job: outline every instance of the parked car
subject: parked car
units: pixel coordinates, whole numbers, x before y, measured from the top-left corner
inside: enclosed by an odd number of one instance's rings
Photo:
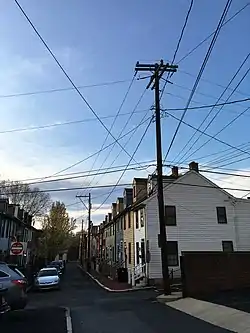
[[[2,288],[0,285],[0,315],[2,315],[10,310],[10,307],[7,302],[5,298],[6,294],[8,290],[7,288]]]
[[[28,301],[26,290],[26,282],[22,276],[16,272],[11,269],[5,262],[0,262],[0,284],[1,288],[7,289],[7,291],[5,297],[6,300],[12,311],[13,310],[17,310],[25,308],[26,305]]]
[[[11,269],[19,275],[20,275],[20,276],[23,280],[24,282],[25,280],[24,288],[26,291],[28,283],[26,276],[19,270],[18,265],[14,264],[7,264],[10,269]]]
[[[58,261],[52,261],[48,266],[47,264],[47,268],[53,268],[53,267],[57,269],[58,270],[58,274],[61,275],[62,275],[63,271],[63,269],[61,265]]]
[[[39,290],[50,289],[60,289],[60,277],[59,277],[57,268],[53,267],[49,268],[48,267],[40,270],[37,275],[35,281],[35,288]]]

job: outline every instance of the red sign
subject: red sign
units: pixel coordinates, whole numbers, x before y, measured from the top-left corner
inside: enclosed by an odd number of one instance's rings
[[[22,255],[23,253],[24,247],[23,249],[23,244],[20,242],[13,242],[12,244],[11,242],[10,254],[13,255]]]

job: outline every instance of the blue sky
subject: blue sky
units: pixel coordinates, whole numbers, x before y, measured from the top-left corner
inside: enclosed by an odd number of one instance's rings
[[[133,76],[136,62],[153,62],[160,59],[171,60],[190,2],[186,0],[157,0],[153,2],[148,0],[100,1],[19,0],[21,5],[73,80],[78,85],[89,85],[122,80],[127,82],[117,84],[81,89],[83,94],[99,116],[115,115]],[[96,121],[52,128],[42,130],[0,134],[1,170],[1,178],[23,179],[29,177],[42,177],[50,175],[91,154],[100,149],[106,134],[102,126]],[[0,36],[1,40],[0,61],[0,95],[4,95],[69,87],[69,83],[48,53],[23,16],[14,1],[2,0],[0,6]],[[93,118],[92,114],[74,90],[47,94],[7,98],[1,98],[0,110],[1,114],[0,131],[11,129]],[[244,11],[223,27],[193,99],[191,106],[214,103],[223,90],[218,84],[223,86],[227,84],[250,50],[248,41],[250,5]],[[176,59],[177,63],[190,50],[215,29],[226,1],[196,0]],[[171,79],[174,84],[168,85],[161,102],[163,108],[183,108],[185,104],[208,47],[210,39],[179,64],[179,70]],[[249,140],[249,120],[250,113],[246,113],[217,137],[235,146]],[[211,134],[215,134],[249,104],[245,103],[241,105],[226,106],[207,131]],[[136,156],[137,161],[151,160],[155,158],[154,124],[152,125]],[[131,112],[147,84],[146,80],[136,80],[123,107],[122,112]],[[193,129],[187,128],[183,123],[168,158],[171,162],[193,133]],[[171,138],[177,125],[177,121],[165,116],[162,123],[163,141],[163,154],[167,149]],[[198,126],[210,109],[187,111],[185,120],[194,126]],[[212,141],[189,159],[193,159],[228,148],[221,144]],[[153,104],[153,92],[149,89],[140,103],[137,110],[147,110]],[[248,75],[238,89],[245,94],[235,93],[230,100],[248,97],[249,77]],[[75,192],[60,193],[53,195],[53,199],[62,199],[68,204],[75,202]],[[143,132],[143,125],[136,133],[126,149],[132,154]],[[95,223],[102,219],[112,200],[121,192],[117,191],[94,217]],[[119,117],[112,131],[114,136],[118,136],[129,115]],[[229,11],[228,18],[245,5],[247,0],[234,0]],[[118,179],[119,173],[97,178],[93,181],[102,184],[109,182],[113,183]],[[127,127],[127,131],[138,125],[145,113],[141,112],[134,115]],[[124,177],[124,182],[130,182],[134,176],[146,176],[145,172],[129,171]],[[68,171],[90,170],[94,159],[92,159]],[[108,167],[121,149],[117,145],[104,166]],[[127,164],[128,158],[123,151],[114,165]],[[244,169],[249,169],[249,159],[229,167]],[[71,215],[79,217],[81,205],[71,206]],[[234,87],[248,68],[249,60],[232,85]],[[98,168],[106,156],[108,150],[101,154],[94,168]],[[72,186],[87,183],[79,180],[66,184]],[[201,137],[193,150],[207,139]],[[106,126],[110,126],[113,119],[104,119]],[[197,161],[206,164],[213,158],[209,158]],[[105,196],[95,200],[94,204],[98,205]],[[175,115],[181,118],[181,112],[176,110]],[[113,141],[109,136],[107,144]],[[60,185],[53,183],[50,188]],[[224,99],[231,93],[226,92]]]

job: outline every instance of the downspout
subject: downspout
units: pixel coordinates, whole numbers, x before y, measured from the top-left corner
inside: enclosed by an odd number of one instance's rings
[[[233,209],[233,218],[234,222],[235,238],[235,243],[236,251],[239,251],[239,247],[238,249],[239,243],[239,233],[238,222],[236,212],[236,206],[237,202],[238,201],[234,200],[230,203],[232,203]]]

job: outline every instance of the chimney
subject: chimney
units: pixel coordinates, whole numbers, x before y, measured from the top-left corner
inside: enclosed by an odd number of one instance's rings
[[[123,211],[124,207],[123,206],[123,198],[122,197],[118,197],[117,200],[117,212],[118,214]]]
[[[194,171],[199,172],[199,170],[198,163],[197,163],[193,161],[193,163],[192,161],[189,165],[189,170],[193,170]]]
[[[117,214],[117,204],[116,203],[112,203],[112,218],[114,218]]]
[[[125,188],[124,191],[124,206],[125,208],[129,206],[133,203],[133,189],[131,188]]]
[[[148,183],[148,179],[146,178],[134,178],[133,183],[133,202],[135,202],[143,198],[147,195]]]
[[[112,213],[108,213],[108,221],[110,222],[112,219]]]
[[[177,166],[173,166],[172,169],[172,176],[176,178],[178,178],[178,167]]]

